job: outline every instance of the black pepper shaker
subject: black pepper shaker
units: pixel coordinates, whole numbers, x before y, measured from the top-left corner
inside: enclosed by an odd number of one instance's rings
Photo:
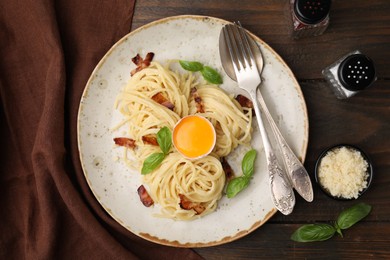
[[[373,62],[370,58],[363,54],[358,50],[357,50],[346,55],[328,67],[323,70],[322,73],[330,85],[337,98],[342,99],[348,98],[356,94],[370,86],[376,79],[376,72],[375,67]]]
[[[292,16],[293,24],[293,37],[296,38],[321,35],[325,31],[329,24],[329,15],[331,3],[331,0],[290,0],[290,8]]]

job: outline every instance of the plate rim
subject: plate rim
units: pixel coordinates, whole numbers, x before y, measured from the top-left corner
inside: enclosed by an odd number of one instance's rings
[[[80,136],[81,129],[80,122],[82,111],[84,98],[87,96],[93,77],[96,73],[104,64],[106,60],[117,47],[119,45],[123,43],[129,37],[141,31],[162,23],[166,23],[173,20],[187,19],[202,20],[212,20],[222,24],[232,23],[221,18],[209,16],[185,14],[186,15],[176,15],[158,19],[143,25],[126,34],[112,45],[110,48],[99,61],[91,73],[86,83],[80,99],[77,117],[77,141],[80,163],[85,180],[88,184],[89,190],[93,194],[94,198],[109,216],[115,220],[117,224],[126,231],[141,238],[161,245],[186,248],[196,248],[207,247],[225,244],[239,239],[251,233],[267,222],[278,210],[274,207],[268,212],[262,220],[254,222],[251,227],[246,230],[242,230],[231,236],[226,236],[219,240],[207,242],[198,242],[194,243],[190,242],[186,243],[181,243],[175,240],[171,241],[159,238],[149,234],[140,232],[136,233],[132,231],[120,220],[99,200],[99,196],[93,188],[88,177],[81,149],[82,143]],[[300,148],[301,156],[300,158],[303,164],[306,157],[309,139],[309,120],[307,108],[304,96],[301,88],[296,78],[291,69],[287,64],[275,50],[259,37],[252,32],[248,31],[253,38],[259,43],[266,47],[284,67],[292,80],[295,89],[300,98],[300,103],[304,117],[304,142]]]

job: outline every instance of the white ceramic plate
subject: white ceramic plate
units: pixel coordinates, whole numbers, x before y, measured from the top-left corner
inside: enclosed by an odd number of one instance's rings
[[[81,161],[86,179],[93,193],[104,209],[118,222],[131,232],[147,240],[166,245],[182,247],[202,247],[226,243],[244,236],[262,225],[276,212],[271,199],[264,155],[258,129],[255,125],[252,144],[258,152],[256,171],[249,187],[233,199],[222,198],[216,211],[202,218],[191,221],[179,221],[154,217],[153,214],[159,211],[158,206],[147,208],[141,204],[136,190],[141,183],[140,174],[131,170],[119,159],[123,154],[120,147],[115,147],[113,140],[114,134],[110,129],[118,119],[113,108],[114,101],[120,90],[129,79],[131,70],[136,66],[130,61],[138,52],[143,58],[147,52],[155,52],[154,60],[162,62],[173,59],[196,60],[218,69],[223,76],[224,83],[220,86],[231,93],[239,93],[236,84],[223,71],[219,55],[218,44],[220,30],[226,21],[215,18],[199,16],[178,16],[164,19],[148,24],[128,34],[112,47],[95,68],[87,84],[81,100],[78,119],[78,141]],[[304,159],[308,141],[308,120],[306,107],[301,90],[291,71],[275,51],[260,39],[255,37],[264,55],[265,65],[262,75],[264,80],[261,89],[270,110],[286,139],[298,156]],[[240,162],[243,152],[237,149],[237,161],[232,165],[236,173],[240,173]]]

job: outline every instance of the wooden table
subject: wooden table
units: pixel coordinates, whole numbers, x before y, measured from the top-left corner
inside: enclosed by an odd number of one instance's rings
[[[261,38],[277,51],[290,67],[299,81],[306,101],[309,117],[309,142],[305,164],[314,184],[314,167],[316,159],[323,149],[336,143],[348,143],[360,146],[370,155],[374,166],[374,178],[370,190],[356,201],[336,201],[327,197],[314,185],[315,200],[310,204],[298,197],[294,212],[287,217],[278,212],[264,225],[245,237],[227,244],[213,247],[195,249],[199,254],[207,259],[302,258],[328,258],[332,259],[349,258],[363,259],[370,258],[390,258],[390,0],[374,1],[359,0],[353,1],[333,1],[331,10],[330,25],[324,35],[294,41],[290,35],[291,22],[288,12],[288,1],[274,0],[261,1],[257,0],[201,0],[197,1],[177,0],[137,0],[132,29],[137,28],[152,21],[169,16],[188,14],[212,16],[232,21],[240,20],[243,25]],[[321,70],[347,53],[357,48],[374,60],[377,70],[378,80],[371,88],[347,100],[337,100],[321,74]],[[311,243],[297,243],[290,240],[290,235],[303,224],[318,222],[331,223],[337,216],[338,212],[358,202],[364,202],[372,205],[373,209],[368,217],[345,232],[343,238],[336,236],[327,241]]]

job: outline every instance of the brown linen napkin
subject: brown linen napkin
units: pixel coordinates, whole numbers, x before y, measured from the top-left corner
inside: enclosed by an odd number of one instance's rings
[[[83,175],[78,155],[76,126],[79,101],[88,78],[96,64],[110,47],[130,30],[135,0],[97,1],[60,0],[20,1],[0,1],[0,95],[1,99],[0,118],[0,259],[131,259],[135,258],[150,259],[195,259],[200,257],[191,250],[167,247],[148,242],[130,233],[107,215],[91,193]]]

